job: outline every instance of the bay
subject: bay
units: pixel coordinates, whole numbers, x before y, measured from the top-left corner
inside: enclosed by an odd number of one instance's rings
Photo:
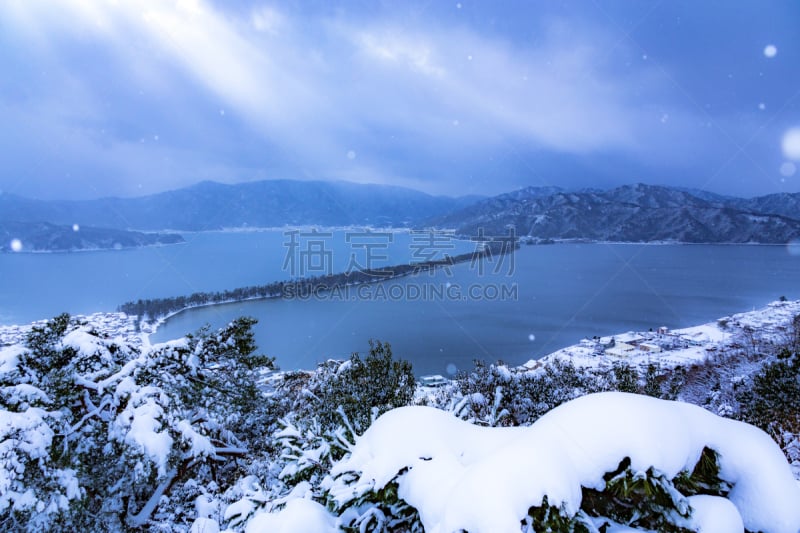
[[[207,323],[215,328],[240,315],[257,317],[256,338],[262,352],[276,357],[282,369],[307,369],[328,358],[345,359],[354,351],[365,353],[371,338],[391,343],[395,355],[412,361],[416,375],[455,373],[472,367],[474,359],[520,364],[579,341],[582,337],[661,327],[679,328],[704,323],[726,315],[762,306],[782,296],[800,300],[800,258],[781,246],[729,245],[562,244],[545,246],[524,246],[509,260],[487,264],[481,273],[477,265],[466,263],[436,273],[398,279],[353,291],[301,300],[264,300],[193,309],[171,318],[153,337],[154,341],[174,338]]]
[[[186,244],[121,250],[88,251],[64,253],[0,253],[0,324],[21,324],[52,317],[60,313],[83,314],[115,310],[121,303],[141,299],[187,295],[196,292],[223,290],[345,270],[351,266],[379,267],[410,262],[417,255],[433,252],[463,253],[474,248],[474,244],[439,235],[434,238],[437,250],[430,250],[430,232],[414,234],[404,231],[389,232],[354,228],[345,230],[265,230],[189,233],[183,234]]]
[[[676,328],[707,322],[722,316],[759,307],[782,296],[800,300],[800,257],[781,246],[657,245],[617,244],[559,244],[522,247],[511,257],[482,266],[466,263],[433,274],[402,278],[302,300],[262,300],[187,310],[169,319],[151,338],[155,342],[179,337],[207,323],[216,328],[241,315],[257,317],[256,338],[261,351],[274,356],[283,369],[307,369],[328,358],[347,358],[353,351],[367,352],[369,338],[391,342],[395,355],[411,360],[418,375],[438,373],[447,375],[471,367],[474,359],[520,364],[579,341],[582,337],[665,326]],[[129,250],[47,254],[0,254],[0,324],[19,324],[50,317],[64,311],[76,314],[111,311],[124,301],[221,290],[322,273],[319,268],[340,271],[355,263],[363,267],[369,253],[373,268],[429,258],[432,252],[462,253],[473,249],[473,243],[447,240],[425,242],[407,232],[357,238],[361,230],[307,233],[293,249],[291,233],[270,231],[188,233],[185,245]]]

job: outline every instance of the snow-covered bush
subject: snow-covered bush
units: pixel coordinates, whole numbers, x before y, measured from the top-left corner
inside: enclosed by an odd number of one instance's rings
[[[265,513],[294,516],[289,503],[298,497],[323,504],[331,504],[327,491],[332,481],[329,474],[333,465],[349,453],[357,433],[367,428],[377,416],[393,408],[413,402],[416,385],[409,362],[393,359],[390,345],[371,340],[369,353],[365,357],[355,354],[346,362],[328,361],[318,366],[316,372],[289,372],[273,383],[267,407],[272,413],[282,416],[277,428],[264,438],[270,442],[270,453],[250,459],[261,467],[248,469],[253,475],[226,492],[224,498],[229,504],[223,516],[229,527],[236,529],[247,523],[261,523],[264,519],[257,518]],[[383,501],[391,498],[391,487],[377,497],[340,508],[340,524],[344,530],[372,530],[382,524],[399,524],[408,505],[399,501],[397,506],[380,507]]]
[[[362,358],[357,352],[345,363],[331,362],[321,365],[305,384],[302,400],[294,409],[299,418],[315,419],[326,429],[334,428],[341,423],[340,409],[357,431],[364,431],[377,416],[393,408],[409,405],[413,401],[416,387],[416,382],[410,362],[400,359],[394,359],[390,344],[369,340],[370,351]]]
[[[415,509],[426,532],[441,533],[456,531],[510,533],[529,527],[563,531],[599,531],[612,524],[658,531],[699,531],[699,524],[709,521],[708,508],[722,510],[719,520],[743,524],[748,530],[778,533],[796,533],[800,527],[800,490],[780,450],[766,434],[751,425],[718,417],[696,406],[624,393],[600,393],[582,397],[554,409],[528,428],[490,428],[471,425],[439,410],[423,407],[406,407],[385,413],[356,443],[351,455],[334,466],[332,473],[336,480],[329,493],[338,506],[395,485],[398,497]]]
[[[552,409],[568,401],[593,392],[614,391],[638,393],[665,399],[675,399],[683,381],[682,369],[672,370],[663,369],[652,363],[642,372],[624,362],[619,362],[608,368],[587,369],[574,366],[571,362],[561,359],[554,359],[534,369],[528,370],[511,369],[502,363],[488,364],[479,360],[475,361],[473,370],[459,373],[456,380],[457,391],[449,398],[450,402],[438,402],[437,406],[453,411],[462,418],[476,424],[492,426],[511,426],[528,425]]]
[[[244,477],[225,493],[224,498],[228,503],[222,518],[232,529],[247,524],[254,514],[276,513],[296,499],[325,502],[324,488],[329,480],[328,474],[334,462],[349,452],[352,445],[352,435],[347,429],[339,427],[336,432],[324,432],[316,422],[302,429],[288,420],[284,420],[280,422],[282,428],[270,437],[280,449],[279,455],[262,458],[267,468],[262,468],[260,474]]]
[[[457,377],[458,392],[450,409],[464,419],[477,424],[492,426],[511,426],[528,425],[556,406],[585,394],[608,388],[606,382],[595,375],[581,370],[568,362],[557,359],[535,370],[521,372],[512,370],[502,363],[488,365],[481,361],[476,361],[473,371],[460,373]]]

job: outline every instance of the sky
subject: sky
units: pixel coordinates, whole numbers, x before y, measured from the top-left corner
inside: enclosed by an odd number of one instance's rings
[[[440,195],[497,194],[527,186],[610,187],[637,182],[698,188],[741,197],[800,190],[800,1],[784,0],[766,2],[673,0],[584,1],[404,0],[390,1],[92,0],[3,0],[0,4],[0,191],[41,199],[85,199],[106,196],[138,196],[186,186],[205,180],[233,183],[267,179],[342,180],[405,186]]]

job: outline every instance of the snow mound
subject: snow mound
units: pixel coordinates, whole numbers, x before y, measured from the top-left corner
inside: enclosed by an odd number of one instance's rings
[[[731,501],[724,498],[706,495],[697,495],[688,498],[693,511],[691,521],[691,528],[700,533],[723,533],[744,532],[744,525],[741,516]]]
[[[197,518],[193,523],[190,530],[190,533],[219,533],[219,526],[216,521],[208,518]]]
[[[15,346],[0,348],[0,376],[10,373],[17,369],[19,357],[27,351],[25,347],[21,345],[13,345]]]
[[[464,530],[474,533],[517,533],[530,507],[540,505],[545,495],[550,505],[561,506],[572,515],[579,510],[583,488],[605,489],[604,473],[614,471],[625,457],[630,458],[632,471],[645,471],[652,466],[671,478],[694,467],[706,446],[719,454],[720,477],[733,486],[726,502],[715,499],[693,498],[701,531],[721,531],[717,520],[708,517],[718,513],[725,524],[733,524],[737,515],[749,530],[771,533],[797,533],[800,529],[800,489],[779,447],[763,432],[750,425],[720,417],[694,405],[617,392],[591,394],[556,407],[527,428],[486,428],[474,426],[436,409],[424,407],[403,407],[382,415],[356,443],[353,453],[332,469],[333,476],[347,472],[361,473],[355,485],[336,487],[330,493],[341,503],[369,490],[380,489],[395,478],[399,484],[399,496],[418,510],[426,532],[441,533]]]
[[[305,499],[295,499],[289,501],[283,509],[276,513],[259,513],[250,520],[245,531],[247,533],[333,533],[339,531],[335,524],[335,520],[322,505],[311,500]]]

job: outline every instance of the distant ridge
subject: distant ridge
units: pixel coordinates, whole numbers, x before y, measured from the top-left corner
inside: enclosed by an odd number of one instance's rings
[[[700,191],[640,184],[619,187],[606,191],[558,191],[548,195],[537,189],[524,189],[483,200],[465,208],[430,221],[433,226],[455,228],[458,234],[472,235],[482,229],[486,233],[503,234],[513,227],[518,235],[544,239],[583,239],[599,241],[628,242],[670,241],[692,243],[762,243],[783,244],[800,237],[800,193],[771,195],[752,199],[737,199]]]
[[[475,235],[480,231],[497,235],[506,233],[513,225],[518,235],[544,239],[577,239],[620,242],[642,242],[665,241],[695,243],[784,243],[800,238],[800,193],[779,193],[748,199],[730,197],[696,189],[639,184],[627,185],[608,190],[586,189],[571,191],[556,187],[528,187],[489,198],[433,196],[419,191],[395,186],[318,181],[270,180],[229,185],[206,181],[187,188],[136,198],[108,198],[86,201],[40,201],[0,193],[0,222],[46,223],[70,227],[74,224],[115,229],[154,231],[164,230],[199,231],[233,228],[317,225],[322,226],[440,227],[455,228],[461,235]]]
[[[85,201],[38,201],[7,194],[0,195],[0,221],[29,222],[45,222],[70,226],[74,224],[121,229],[197,231],[247,227],[275,227],[289,225],[320,225],[335,226],[354,225],[409,226],[424,218],[442,215],[470,204],[481,197],[455,198],[431,195],[402,187],[344,182],[270,180],[229,185],[207,181],[185,188],[137,198],[107,198]]]
[[[0,252],[20,251],[25,252],[38,252],[51,251],[56,252],[90,250],[135,248],[145,246],[174,244],[186,242],[180,234],[145,233],[141,232],[73,225],[56,225],[44,222],[0,222]],[[15,240],[19,241],[19,249],[14,250],[11,243]]]

